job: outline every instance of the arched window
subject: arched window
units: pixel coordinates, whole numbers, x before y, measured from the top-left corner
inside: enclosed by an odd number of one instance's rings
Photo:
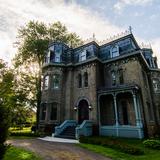
[[[78,88],[81,88],[82,86],[82,75],[80,74],[78,74]]]
[[[55,89],[59,89],[60,87],[60,75],[59,74],[55,74],[53,75],[53,79],[52,88]]]
[[[88,73],[86,71],[84,74],[84,87],[88,87]]]
[[[119,56],[119,47],[117,46],[113,46],[115,47],[111,48],[111,58]]]
[[[47,74],[44,78],[43,85],[44,90],[47,90],[49,86],[49,76]]]

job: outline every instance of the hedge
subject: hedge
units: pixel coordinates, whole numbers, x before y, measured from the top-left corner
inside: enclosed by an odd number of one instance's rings
[[[155,140],[150,139],[143,141],[144,146],[149,148],[154,149],[160,150],[160,140]]]
[[[10,136],[20,136],[33,137],[39,137],[41,135],[38,133],[24,132],[12,132],[11,131]]]
[[[126,144],[122,142],[115,138],[106,138],[90,137],[80,137],[80,142],[82,143],[86,143],[90,144],[99,145],[106,147],[112,148],[128,154],[135,155],[140,155],[144,154],[144,151],[142,149]]]

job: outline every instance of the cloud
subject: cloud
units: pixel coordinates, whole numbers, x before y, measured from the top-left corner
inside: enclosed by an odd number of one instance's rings
[[[91,11],[88,7],[83,7],[79,5],[74,1],[58,0],[18,0],[10,1],[12,0],[0,0],[0,40],[0,58],[2,58],[10,63],[11,60],[14,56],[17,50],[13,47],[13,43],[16,41],[17,31],[18,28],[26,23],[31,20],[35,20],[42,21],[46,23],[52,23],[56,21],[60,21],[67,26],[68,30],[72,32],[76,32],[83,39],[91,38],[94,32],[98,40],[103,40],[118,33],[120,33],[126,29],[126,28],[119,27],[115,25],[105,17],[104,17],[95,11]],[[116,3],[121,3],[127,5],[131,5],[131,3],[138,5],[145,5],[152,2],[152,0],[121,0]],[[158,48],[158,44],[160,44],[160,38],[158,38],[153,40],[153,48],[156,53],[160,53]]]
[[[46,23],[52,23],[56,21],[60,21],[65,24],[70,31],[75,32],[79,35],[84,39],[91,37],[94,32],[98,39],[102,40],[106,38],[106,36],[110,36],[120,32],[125,29],[116,26],[112,24],[109,20],[102,16],[98,14],[100,13],[90,11],[89,8],[80,6],[73,1],[66,2],[65,0],[16,0],[12,1],[8,0],[0,0],[0,35],[4,35],[0,37],[1,46],[0,49],[0,57],[8,61],[14,56],[16,50],[11,46],[16,40],[17,30],[20,26],[24,25],[30,20],[35,20],[42,21]]]
[[[157,58],[158,60],[158,64],[160,68],[160,38],[155,38],[157,39],[152,39],[151,42],[152,47],[154,54]]]
[[[119,2],[115,3],[114,8],[115,10],[121,12],[124,8],[128,6],[133,6],[131,5],[136,6],[144,6],[152,4],[153,0],[119,0],[117,1]]]
[[[159,46],[160,42],[160,38],[158,38],[147,40],[143,38],[139,37],[135,37],[137,42],[141,48],[142,48],[146,46],[147,48],[151,48],[153,51],[153,56],[157,57],[157,61],[159,68],[160,66],[160,47]]]

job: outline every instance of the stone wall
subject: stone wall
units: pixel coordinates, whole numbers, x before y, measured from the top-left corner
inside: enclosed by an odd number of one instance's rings
[[[89,112],[89,119],[95,121],[93,122],[97,122],[97,92],[96,94],[97,86],[97,63],[95,62],[91,62],[91,63],[78,66],[75,67],[73,77],[73,82],[74,80],[73,87],[73,99],[72,106],[78,106],[79,101],[83,99],[86,99],[88,101],[92,108]],[[82,88],[78,88],[78,74],[81,74],[83,78],[83,76],[86,71],[88,74],[88,87],[84,87],[83,83],[82,85]],[[78,111],[73,111],[74,115],[73,114],[74,119],[78,120]]]

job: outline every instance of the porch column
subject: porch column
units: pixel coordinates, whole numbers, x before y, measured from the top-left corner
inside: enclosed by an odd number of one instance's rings
[[[116,95],[113,95],[114,103],[115,114],[116,126],[120,125],[119,124],[118,119],[118,113],[117,106]]]
[[[136,126],[141,126],[140,118],[139,115],[138,110],[139,112],[138,107],[135,93],[132,93],[133,95],[134,108],[135,112],[136,122]]]

